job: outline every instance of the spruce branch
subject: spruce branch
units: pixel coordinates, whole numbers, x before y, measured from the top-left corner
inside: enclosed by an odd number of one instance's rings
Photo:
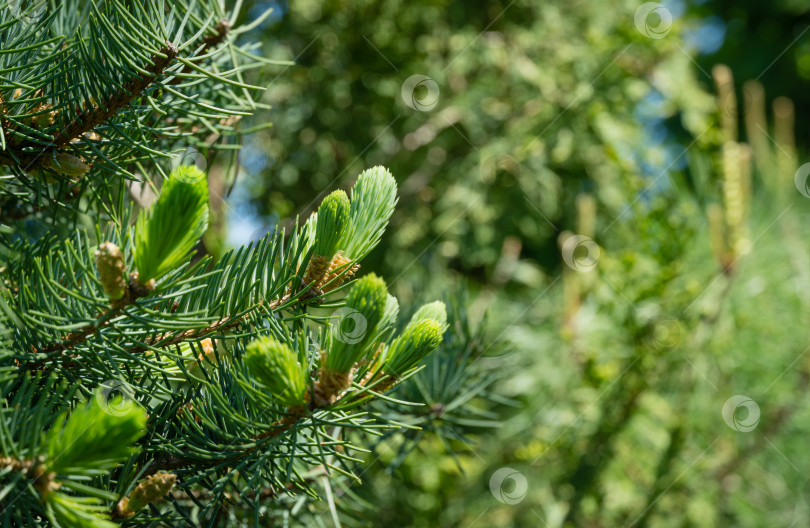
[[[7,171],[0,197],[6,223],[34,214],[61,229],[58,235],[36,239],[15,222],[1,236],[3,268],[0,326],[10,351],[2,356],[0,371],[10,382],[4,386],[3,417],[29,411],[35,435],[20,427],[26,420],[4,418],[0,443],[12,449],[0,455],[19,480],[2,481],[3,492],[21,492],[23,499],[11,512],[12,523],[31,520],[57,526],[113,527],[111,520],[142,524],[150,522],[146,506],[168,524],[184,513],[158,501],[175,486],[185,493],[198,489],[210,493],[211,505],[201,505],[201,518],[216,512],[227,490],[243,482],[312,493],[299,472],[309,466],[351,474],[349,450],[362,449],[328,431],[337,425],[375,434],[378,427],[365,411],[351,410],[376,397],[377,385],[350,383],[321,403],[312,402],[319,365],[316,334],[329,335],[331,322],[322,315],[342,307],[361,258],[376,245],[396,200],[393,177],[361,177],[350,198],[342,190],[331,194],[305,228],[278,231],[216,259],[192,260],[192,254],[207,226],[209,192],[205,174],[187,164],[167,171],[171,155],[192,145],[215,152],[234,147],[227,137],[239,135],[237,122],[257,108],[244,72],[268,61],[252,54],[257,46],[235,42],[246,29],[230,27],[239,17],[215,1],[160,3],[94,1],[57,6],[34,26],[0,25],[0,39],[7,43],[0,58],[0,159]],[[370,301],[356,293],[351,303],[365,313],[366,300],[375,306],[366,343],[350,352],[358,377],[370,367],[367,356],[394,327],[396,302],[379,279]],[[158,200],[135,215],[124,180],[158,183]],[[50,391],[44,377],[64,379],[69,391]],[[125,398],[86,397],[118,386]],[[53,392],[57,405],[28,404]],[[316,276],[306,275],[317,256],[325,257]],[[183,466],[177,475],[155,473],[160,467]],[[78,213],[89,215],[93,228],[77,220]],[[22,31],[20,38],[4,39],[9,29]]]
[[[9,181],[0,200],[5,219],[16,220],[49,210],[55,213],[71,195],[56,197],[45,187],[49,183],[89,180],[84,186],[68,186],[81,191],[106,189],[112,175],[139,180],[144,164],[150,164],[162,171],[161,163],[179,144],[202,144],[201,133],[208,137],[206,148],[219,151],[218,138],[240,133],[232,124],[261,106],[253,101],[249,91],[260,88],[243,83],[243,71],[271,62],[251,53],[255,44],[235,44],[228,36],[241,34],[243,29],[230,27],[238,13],[225,13],[222,6],[207,8],[207,3],[192,2],[169,6],[93,1],[86,4],[56,6],[19,35],[12,24],[5,24],[0,32],[12,32],[0,61],[0,74],[11,80],[0,88],[0,166],[9,167],[15,178]],[[101,201],[103,193],[89,194],[91,205]],[[59,35],[80,20],[76,33]]]
[[[131,346],[125,350],[132,354],[148,352],[155,348],[168,347],[189,341],[195,341],[209,337],[216,334],[230,331],[250,320],[253,311],[260,309],[263,305],[259,304],[247,314],[236,317],[227,317],[217,320],[202,328],[185,330],[179,333],[168,332],[151,336],[142,343]],[[50,353],[64,351],[74,348],[106,326],[112,324],[112,319],[123,311],[126,306],[115,306],[107,311],[101,316],[96,324],[84,326],[78,333],[68,335],[64,340],[47,345],[37,352]],[[19,367],[31,370],[38,370],[44,368],[49,362],[61,362],[62,368],[71,368],[79,365],[69,361],[71,356],[55,355],[48,358],[23,364]],[[268,308],[272,311],[280,309],[290,302],[290,296],[285,296],[280,299],[267,303]],[[130,297],[130,304],[134,304],[137,297]]]
[[[338,246],[348,258],[361,260],[378,244],[397,203],[397,188],[396,181],[386,167],[378,166],[367,170],[360,174],[357,181],[352,189],[350,216],[350,228],[345,230],[342,238]]]
[[[70,142],[93,130],[99,125],[118,113],[120,109],[130,104],[134,98],[141,96],[144,92],[169,66],[177,55],[177,47],[167,41],[166,46],[162,48],[153,56],[150,64],[145,68],[148,73],[139,75],[125,82],[119,91],[97,105],[85,111],[79,110],[76,117],[63,129],[54,135],[53,142],[55,148],[62,148]]]
[[[206,36],[202,38],[202,46],[200,50],[199,56],[205,56],[213,50],[226,39],[231,29],[231,23],[229,19],[225,18],[221,18],[214,29],[214,33]],[[176,77],[168,83],[174,85],[180,84],[183,80],[183,75],[187,75],[193,73],[193,69],[188,65],[184,65]]]
[[[208,207],[209,193],[206,175],[194,165],[181,165],[170,174],[155,204],[140,215],[136,224],[134,237],[135,265],[138,274],[135,278],[137,282],[149,290],[153,289],[155,281],[181,264],[208,228]]]
[[[47,168],[53,168],[51,160],[56,155],[69,156],[71,154],[56,152],[66,147],[70,143],[84,138],[85,134],[91,133],[100,125],[106,122],[123,108],[129,105],[136,97],[140,97],[169,66],[177,55],[177,47],[167,41],[166,46],[160,49],[152,58],[151,63],[146,66],[145,72],[131,78],[123,83],[119,90],[98,103],[88,108],[76,108],[76,116],[53,135],[49,145],[42,148],[39,143],[10,141],[8,154],[0,153],[0,165],[21,165],[25,171],[31,169],[38,161]],[[34,149],[37,153],[28,153],[29,149]]]
[[[250,443],[241,450],[234,446],[230,449],[235,452],[227,456],[220,457],[204,460],[178,454],[162,457],[149,462],[145,475],[152,475],[162,471],[174,471],[189,468],[212,466],[233,465],[263,448],[270,442],[298,427],[303,427],[309,419],[313,426],[316,422],[314,411],[329,409],[335,402],[330,403],[324,402],[319,404],[312,399],[307,410],[299,407],[290,409],[290,413],[271,424],[267,430],[252,437]],[[361,404],[367,404],[375,398],[382,398],[382,392],[389,390],[395,385],[413,374],[412,372],[402,378],[396,380],[385,377],[380,383],[386,388],[373,391],[368,389],[352,394],[344,400],[339,402],[342,407],[348,408]]]
[[[176,481],[176,475],[168,473],[157,473],[142,480],[128,496],[123,498],[117,503],[112,515],[113,520],[131,518],[140,510],[146,506],[159,500],[164,496],[169,493],[174,486]]]
[[[374,331],[384,315],[388,295],[386,286],[384,281],[373,273],[356,281],[346,300],[346,306],[349,310],[346,316],[338,321],[338,325],[332,327],[333,344],[326,354],[320,387],[322,388],[327,399],[341,391],[343,383],[338,378],[348,375],[353,366],[362,359],[367,350],[369,343],[374,336]],[[347,324],[354,328],[342,328]]]
[[[247,347],[245,361],[247,366],[280,404],[290,408],[296,408],[304,405],[306,396],[308,375],[305,366],[299,363],[297,355],[285,344],[265,336],[255,340]]]

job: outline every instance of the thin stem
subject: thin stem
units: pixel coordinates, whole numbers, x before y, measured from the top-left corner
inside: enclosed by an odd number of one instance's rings
[[[213,333],[232,329],[249,318],[250,313],[237,318],[222,318],[203,328],[187,330],[177,334],[170,332],[156,335],[146,340],[143,345],[136,345],[127,349],[130,353],[138,353],[147,351],[155,347],[168,347],[189,340],[204,338]],[[135,297],[128,302],[119,306],[112,307],[103,313],[95,323],[87,325],[77,332],[69,335],[64,340],[47,345],[38,351],[42,353],[52,353],[71,349],[110,324],[111,320],[116,316],[127,306],[134,304]],[[19,368],[33,370],[41,369],[49,363],[67,359],[74,356],[56,355],[22,365]],[[289,301],[290,296],[286,295],[280,299],[273,301],[269,304],[270,310],[275,310]],[[62,367],[67,368],[75,367],[78,363],[72,362],[62,363]]]
[[[272,424],[273,428],[253,437],[254,445],[246,448],[236,455],[205,461],[186,459],[182,457],[173,455],[160,461],[155,461],[144,474],[145,477],[160,471],[169,471],[188,466],[210,466],[217,465],[227,462],[236,462],[251,454],[271,440],[287,432],[310,416],[304,408],[294,409],[288,409],[290,414]],[[310,411],[329,408],[327,406],[318,406],[313,403],[309,407]],[[396,382],[386,385],[386,390],[392,387]],[[360,394],[359,397],[367,397],[367,394]]]

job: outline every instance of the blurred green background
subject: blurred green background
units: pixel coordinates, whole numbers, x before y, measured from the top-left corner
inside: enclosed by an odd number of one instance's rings
[[[426,403],[421,432],[384,437],[367,456],[361,483],[346,482],[336,495],[344,526],[661,526],[806,526],[810,520],[808,383],[810,379],[810,272],[808,167],[802,167],[810,136],[805,116],[810,109],[810,2],[799,0],[642,3],[638,1],[334,1],[253,2],[253,16],[272,6],[275,13],[246,38],[261,38],[265,56],[296,62],[269,73],[261,120],[274,126],[247,138],[227,218],[229,243],[239,244],[307,215],[328,191],[349,187],[360,170],[382,163],[399,179],[400,202],[387,234],[363,270],[382,272],[405,307],[439,291],[456,307],[455,325],[444,351],[444,366],[452,370],[469,357],[479,358],[451,384],[435,370],[399,392]],[[335,521],[317,501],[307,504],[306,525],[335,526]]]

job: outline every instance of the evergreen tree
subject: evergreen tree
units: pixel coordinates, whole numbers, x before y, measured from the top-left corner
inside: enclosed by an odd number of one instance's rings
[[[339,474],[351,479],[368,433],[379,435],[398,426],[369,411],[368,404],[380,399],[406,417],[410,408],[384,393],[416,373],[422,360],[439,346],[448,324],[443,302],[420,308],[398,336],[399,305],[381,277],[360,272],[360,263],[377,245],[397,202],[396,180],[381,166],[362,172],[348,195],[340,190],[326,197],[307,221],[272,233],[219,259],[193,257],[210,222],[207,165],[228,166],[244,133],[241,121],[263,105],[255,100],[260,88],[245,80],[268,63],[242,36],[269,14],[239,27],[239,12],[218,0],[78,1],[13,0],[0,5],[0,212],[0,389],[0,518],[4,526],[16,526],[219,525],[228,517],[257,526],[270,510],[289,518],[301,507],[296,497],[316,496],[320,486],[334,511],[330,480]],[[157,196],[151,205],[143,197],[147,189]]]

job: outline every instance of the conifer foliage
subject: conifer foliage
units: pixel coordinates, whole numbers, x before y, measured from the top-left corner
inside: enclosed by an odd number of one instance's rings
[[[305,223],[271,233],[218,259],[193,257],[209,221],[208,174],[182,155],[190,150],[212,164],[237,150],[241,120],[261,106],[255,99],[260,89],[244,80],[268,63],[243,36],[267,14],[242,27],[239,13],[218,0],[94,0],[70,2],[13,0],[0,3],[0,391],[0,522],[5,526],[107,527],[119,525],[218,525],[225,508],[239,509],[253,525],[276,496],[316,495],[311,474],[352,476],[363,434],[394,427],[364,406],[375,400],[408,408],[384,393],[419,370],[420,361],[438,347],[447,328],[444,303],[426,304],[397,337],[399,305],[380,276],[360,272],[360,261],[377,245],[396,204],[396,182],[387,170],[379,166],[361,173],[350,192],[333,191]],[[153,190],[158,198],[148,206],[133,198],[133,183]]]

